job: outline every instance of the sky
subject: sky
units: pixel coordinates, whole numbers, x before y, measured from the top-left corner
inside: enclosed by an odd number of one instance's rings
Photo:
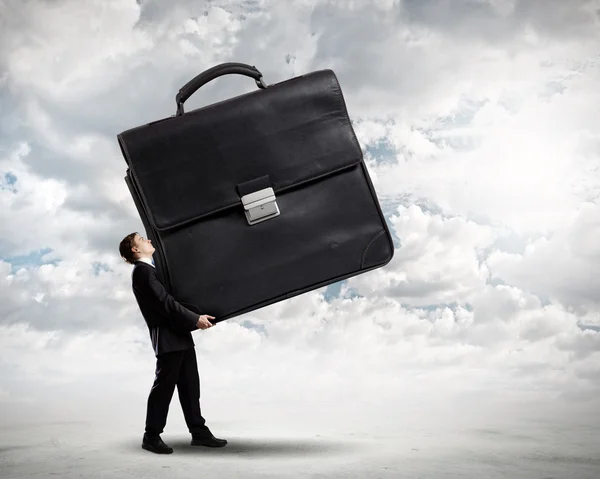
[[[572,425],[589,423],[600,400],[600,2],[589,0],[376,0],[202,1],[180,0],[0,0],[0,425],[41,421],[136,419],[141,435],[147,395],[154,376],[154,358],[147,329],[131,290],[131,268],[118,254],[119,241],[133,231],[146,234],[124,179],[126,167],[115,136],[122,131],[175,113],[175,96],[182,84],[216,64],[232,61],[256,65],[268,85],[327,67],[336,72],[368,170],[396,245],[394,259],[384,267],[223,322],[210,330],[194,332],[201,382],[201,403],[208,422],[265,431],[284,419],[311,430],[328,427],[349,432],[358,423],[377,428],[425,424],[437,430],[535,418]],[[186,111],[257,89],[245,76],[230,76],[209,83],[186,101]],[[181,415],[175,394],[171,414]]]

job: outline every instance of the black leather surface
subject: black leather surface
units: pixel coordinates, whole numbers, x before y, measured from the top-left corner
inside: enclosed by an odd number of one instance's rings
[[[126,180],[149,237],[157,249],[154,255],[158,275],[169,292],[179,301],[194,312],[212,314],[218,322],[387,264],[393,256],[393,241],[384,219],[351,125],[338,81],[332,70],[323,70],[292,79],[175,117],[125,131],[118,138],[128,167]],[[280,216],[254,225],[247,225],[238,185],[262,185],[260,178],[267,176],[274,189]]]

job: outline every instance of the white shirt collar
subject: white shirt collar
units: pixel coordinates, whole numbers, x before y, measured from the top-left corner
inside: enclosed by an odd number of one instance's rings
[[[156,267],[152,264],[152,260],[148,258],[142,257],[144,258],[139,258],[138,261],[141,261],[151,265],[151,266]]]

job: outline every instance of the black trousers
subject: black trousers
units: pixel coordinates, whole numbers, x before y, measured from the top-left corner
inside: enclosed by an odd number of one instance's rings
[[[176,385],[178,390],[179,399],[186,423],[190,433],[202,433],[206,430],[205,421],[201,414],[200,403],[200,384],[195,349],[191,348],[184,350],[165,353],[157,356],[155,379],[148,398],[145,431],[148,436],[154,436],[162,433],[166,424],[169,407]]]

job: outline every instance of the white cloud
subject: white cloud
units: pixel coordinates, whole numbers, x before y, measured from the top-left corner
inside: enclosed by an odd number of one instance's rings
[[[504,225],[515,231],[529,234],[542,231],[550,231],[568,221],[582,201],[597,201],[600,190],[600,163],[598,159],[599,133],[592,125],[595,106],[600,103],[600,98],[591,93],[585,102],[581,98],[585,91],[598,91],[586,82],[580,82],[576,79],[565,84],[573,93],[554,94],[550,99],[527,96],[509,108],[503,98],[488,101],[477,111],[468,125],[454,126],[455,120],[444,113],[440,119],[420,126],[417,131],[400,123],[389,127],[398,148],[398,165],[382,165],[375,169],[382,194],[392,194],[400,190],[418,196],[432,199],[449,213],[471,216],[495,224]],[[454,114],[463,114],[459,107]]]
[[[391,217],[390,221],[401,243],[401,247],[387,267],[366,275],[351,278],[349,283],[358,293],[368,297],[381,295],[397,298],[401,301],[417,306],[444,303],[464,303],[473,291],[479,290],[485,286],[489,273],[485,264],[480,264],[480,253],[494,241],[495,233],[490,227],[478,225],[459,217],[447,218],[422,212],[418,206],[413,205],[407,208],[402,206],[398,207],[398,214]]]
[[[488,262],[494,277],[547,298],[567,305],[580,313],[591,311],[600,312],[600,297],[598,293],[600,289],[600,211],[598,204],[587,203],[582,205],[578,211],[572,211],[572,218],[561,228],[554,231],[551,237],[543,237],[530,243],[523,254],[514,254],[496,251],[490,255]]]

